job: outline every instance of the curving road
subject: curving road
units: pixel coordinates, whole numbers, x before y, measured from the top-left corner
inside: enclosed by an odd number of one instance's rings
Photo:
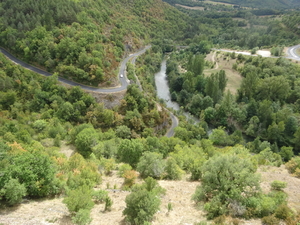
[[[120,66],[119,75],[118,75],[121,85],[122,86],[111,88],[99,88],[85,85],[59,77],[58,80],[63,83],[73,86],[78,86],[85,90],[103,93],[106,93],[119,92],[127,89],[129,82],[126,76],[126,65],[128,61],[132,58],[136,58],[152,46],[148,45],[150,46],[147,46],[141,50],[133,54],[131,54],[122,61]],[[42,75],[45,76],[51,76],[52,74],[50,73],[35,67],[18,59],[7,51],[1,47],[0,46],[0,51],[8,58],[15,63],[25,68]],[[123,77],[120,77],[121,74],[123,74]]]
[[[296,45],[296,46],[289,47],[287,51],[287,54],[290,55],[285,58],[287,58],[295,60],[300,61],[300,57],[297,53],[297,49],[299,49],[300,47],[300,45]]]
[[[171,112],[169,111],[172,122],[172,125],[171,126],[165,135],[167,137],[173,137],[175,133],[174,129],[179,125],[179,121],[177,117]]]
[[[135,53],[131,54],[127,57],[121,62],[120,68],[118,76],[121,84],[121,86],[112,88],[98,88],[85,85],[59,77],[58,78],[59,81],[66,84],[73,86],[78,86],[85,90],[97,92],[102,93],[109,93],[122,91],[127,89],[127,87],[129,84],[129,80],[127,79],[126,72],[126,65],[129,60],[134,64],[136,60],[137,57],[142,54],[146,52],[145,51],[151,47],[150,45],[149,45]],[[50,73],[33,66],[20,60],[1,47],[0,48],[0,52],[1,52],[8,58],[13,62],[25,68],[44,76],[51,76],[52,74]],[[172,120],[172,125],[168,131],[165,136],[170,137],[174,136],[174,128],[178,126],[178,121],[177,117],[175,117],[173,113],[170,112],[170,116]],[[139,87],[142,90],[141,84],[140,84],[138,79],[137,79]],[[122,77],[119,75],[123,74],[123,76]]]
[[[264,57],[274,58],[278,58],[282,57],[294,60],[300,61],[300,56],[297,52],[298,49],[300,49],[300,44],[298,45],[297,45],[289,47],[288,48],[286,52],[287,56],[266,56]],[[256,55],[251,55],[251,53],[249,52],[242,52],[231,50],[221,49],[217,49],[213,48],[211,49],[215,51],[230,52],[235,52],[237,54],[242,54],[252,56],[258,56]]]

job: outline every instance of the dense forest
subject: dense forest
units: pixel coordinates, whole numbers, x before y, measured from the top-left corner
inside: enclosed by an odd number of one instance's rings
[[[151,224],[160,209],[167,191],[158,181],[185,180],[199,183],[192,196],[193,207],[202,209],[207,219],[192,222],[196,224],[226,224],[226,219],[230,218],[233,224],[240,224],[240,220],[258,218],[265,224],[299,224],[300,214],[288,204],[287,182],[276,180],[270,183],[270,192],[263,191],[260,185],[262,180],[256,171],[262,166],[277,167],[284,166],[292,176],[300,178],[300,94],[300,65],[284,57],[284,47],[298,44],[300,12],[285,10],[297,6],[297,1],[275,1],[270,9],[260,8],[257,1],[225,1],[254,9],[185,1],[165,1],[174,4],[203,7],[203,10],[191,10],[181,6],[172,6],[159,0],[124,0],[40,1],[0,0],[0,45],[19,58],[35,66],[54,73],[53,77],[43,77],[12,62],[0,53],[0,210],[23,204],[23,199],[39,199],[62,198],[69,212],[69,222],[73,224],[88,224],[92,222],[91,213],[95,205],[104,204],[104,213],[110,213],[114,204],[111,192],[126,191],[125,205],[122,209],[123,222],[136,225]],[[156,95],[154,75],[159,70],[163,56],[167,56],[167,76],[172,100],[178,102],[182,111],[187,111],[198,118],[197,122],[188,120],[178,112],[174,112],[180,121],[172,138],[165,135],[171,124],[170,111]],[[93,86],[110,87],[118,85],[118,71],[121,60],[149,43],[152,47],[137,58],[135,63],[127,63],[126,74],[131,83],[125,92],[102,95],[86,92],[79,87],[64,85],[58,81],[58,76]],[[227,90],[228,78],[225,70],[218,70],[207,76],[203,71],[215,69],[216,62],[210,62],[205,57],[213,51],[221,61],[232,62],[232,70],[241,76],[241,83],[234,94]],[[99,188],[104,177],[116,176],[124,181],[121,187]],[[229,48],[236,51],[247,50],[255,56],[220,52],[219,48]],[[256,51],[267,48],[274,56],[268,58],[255,55]],[[74,149],[68,156],[62,149],[67,146]],[[173,210],[171,200],[167,206],[168,213]],[[271,2],[266,1],[265,8]]]

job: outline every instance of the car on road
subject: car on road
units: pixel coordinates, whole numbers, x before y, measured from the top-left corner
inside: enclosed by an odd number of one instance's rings
[[[123,74],[120,74],[120,78],[123,78]]]

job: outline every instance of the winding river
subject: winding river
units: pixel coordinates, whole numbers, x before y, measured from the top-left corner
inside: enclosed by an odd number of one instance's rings
[[[178,104],[178,103],[171,101],[171,98],[168,83],[166,73],[166,60],[164,59],[161,64],[161,70],[157,73],[155,75],[155,85],[156,83],[157,96],[165,101],[168,108],[171,108],[177,111],[178,109],[179,111],[180,107]]]
[[[157,96],[165,101],[168,108],[171,108],[175,110],[176,111],[181,111],[180,108],[179,104],[177,102],[171,101],[171,97],[168,84],[166,72],[166,59],[164,59],[161,64],[161,68],[159,72],[155,74],[155,81],[157,93]],[[188,120],[192,120],[194,123],[199,122],[199,119],[193,116],[189,113],[187,112],[183,112],[183,116],[184,114]]]

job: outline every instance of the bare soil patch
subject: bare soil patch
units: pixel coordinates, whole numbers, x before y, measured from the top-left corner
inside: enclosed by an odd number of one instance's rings
[[[65,154],[68,159],[76,152],[76,147],[72,145],[66,143],[66,141],[62,141],[61,143],[60,152],[64,154]]]
[[[95,98],[97,103],[103,103],[106,108],[111,109],[116,106],[119,106],[121,101],[124,97],[126,93],[126,90],[123,91],[111,93],[101,93],[90,91],[91,92],[87,91],[89,93]]]

